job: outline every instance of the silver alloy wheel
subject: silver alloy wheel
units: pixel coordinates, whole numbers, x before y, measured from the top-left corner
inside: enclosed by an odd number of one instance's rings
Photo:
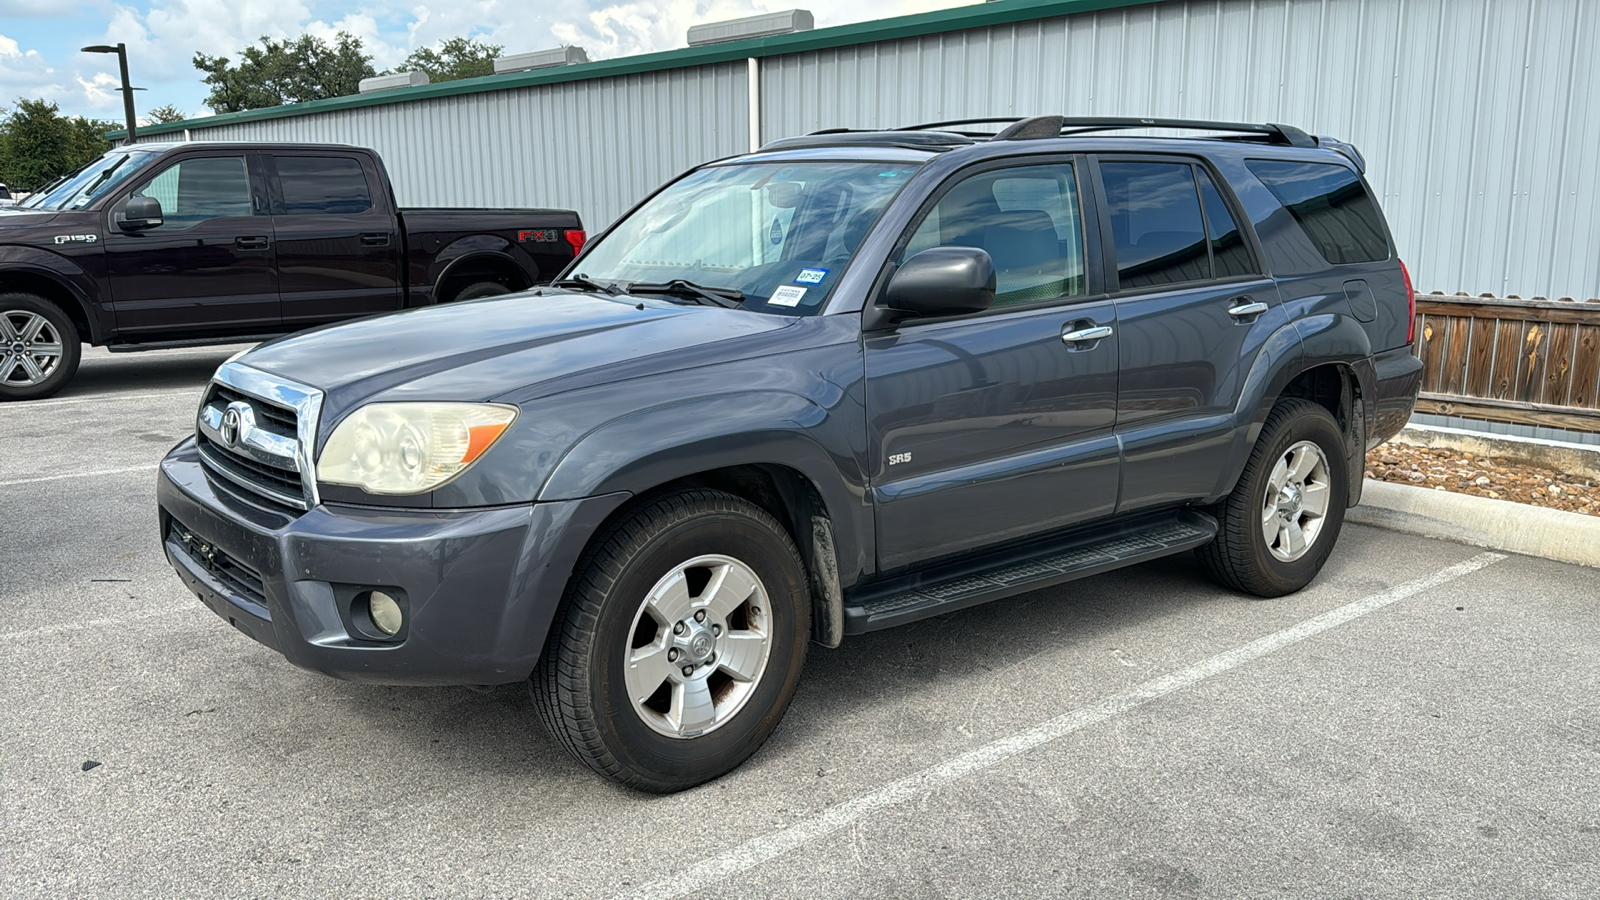
[[[1292,562],[1303,556],[1317,541],[1331,500],[1331,484],[1327,459],[1320,447],[1311,441],[1300,441],[1287,449],[1274,466],[1267,485],[1261,508],[1261,528],[1269,551],[1279,561]]]
[[[59,332],[45,317],[27,310],[7,310],[0,313],[0,384],[9,387],[30,387],[44,382],[55,370],[60,363],[65,349]]]
[[[654,731],[672,738],[694,738],[715,730],[736,715],[753,694],[765,670],[771,646],[771,610],[768,595],[756,574],[746,564],[725,555],[704,555],[679,564],[658,581],[643,600],[630,629],[624,682],[635,713]]]

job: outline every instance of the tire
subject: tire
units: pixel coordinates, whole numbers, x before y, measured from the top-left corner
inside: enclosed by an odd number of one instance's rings
[[[1216,539],[1195,552],[1213,577],[1223,585],[1262,597],[1277,597],[1298,591],[1316,577],[1333,549],[1341,529],[1349,495],[1345,443],[1333,416],[1324,407],[1304,399],[1281,399],[1269,415],[1234,492],[1213,508],[1220,526]]]
[[[35,295],[17,292],[0,293],[0,401],[40,399],[55,394],[71,380],[79,366],[82,350],[78,331],[66,313],[57,306]]]
[[[485,281],[470,284],[457,293],[450,302],[468,301],[487,297],[503,295],[511,293],[511,289],[501,283],[492,281]]]
[[[604,532],[580,561],[529,687],[544,723],[570,754],[600,775],[631,788],[660,794],[682,790],[724,775],[752,755],[776,728],[797,688],[810,634],[810,603],[803,563],[789,535],[771,515],[743,499],[717,491],[695,490],[667,495],[646,504]]]

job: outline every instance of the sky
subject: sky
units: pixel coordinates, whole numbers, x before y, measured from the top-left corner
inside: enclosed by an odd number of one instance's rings
[[[330,39],[341,29],[361,38],[378,71],[398,65],[414,49],[460,35],[503,46],[507,55],[573,44],[584,47],[592,60],[684,47],[690,25],[800,7],[813,12],[817,28],[982,2],[978,0],[665,0],[626,2],[602,0],[452,0],[390,0],[322,2],[307,0],[0,0],[0,108],[10,108],[18,98],[55,101],[64,114],[120,121],[123,117],[116,54],[87,54],[81,46],[127,43],[131,83],[147,89],[134,94],[138,116],[155,107],[172,104],[190,116],[210,114],[203,104],[207,91],[191,61],[196,52],[237,59],[239,51],[265,35],[279,40],[309,33]]]

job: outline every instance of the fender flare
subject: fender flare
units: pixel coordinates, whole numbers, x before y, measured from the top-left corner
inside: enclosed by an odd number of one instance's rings
[[[14,245],[0,245],[0,279],[11,273],[19,273],[46,280],[60,287],[76,304],[89,326],[90,333],[79,337],[91,343],[100,344],[109,330],[106,323],[99,320],[96,306],[91,299],[96,292],[94,281],[83,269],[70,259],[38,248]]]
[[[473,235],[461,239],[443,248],[430,267],[430,274],[428,291],[431,304],[442,302],[437,294],[438,287],[465,265],[482,260],[491,260],[505,265],[512,270],[520,273],[532,283],[537,283],[538,270],[530,261],[524,263],[509,251],[514,246],[508,241],[495,235]]]
[[[1364,395],[1371,396],[1371,345],[1365,329],[1352,317],[1340,314],[1322,314],[1286,323],[1267,338],[1246,377],[1235,412],[1235,445],[1230,457],[1234,462],[1222,472],[1209,500],[1213,501],[1227,495],[1237,482],[1272,408],[1291,382],[1305,372],[1321,366],[1335,365],[1356,381],[1351,387]],[[1373,410],[1365,404],[1363,430],[1370,427]]]
[[[871,516],[863,484],[852,484],[840,474],[840,460],[819,443],[814,432],[829,430],[830,411],[809,398],[789,392],[763,391],[702,396],[645,410],[612,420],[584,435],[559,460],[536,497],[541,502],[623,493],[637,496],[663,484],[716,469],[755,465],[791,468],[814,487],[831,522],[841,574],[863,571],[871,553]],[[841,431],[846,427],[835,419],[833,427]],[[796,540],[809,539],[803,531]]]

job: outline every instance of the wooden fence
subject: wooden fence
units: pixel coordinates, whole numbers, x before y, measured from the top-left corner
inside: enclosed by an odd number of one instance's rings
[[[1415,351],[1424,364],[1422,391],[1416,410],[1422,412],[1600,433],[1600,301],[1582,302],[1480,298],[1418,294]]]

